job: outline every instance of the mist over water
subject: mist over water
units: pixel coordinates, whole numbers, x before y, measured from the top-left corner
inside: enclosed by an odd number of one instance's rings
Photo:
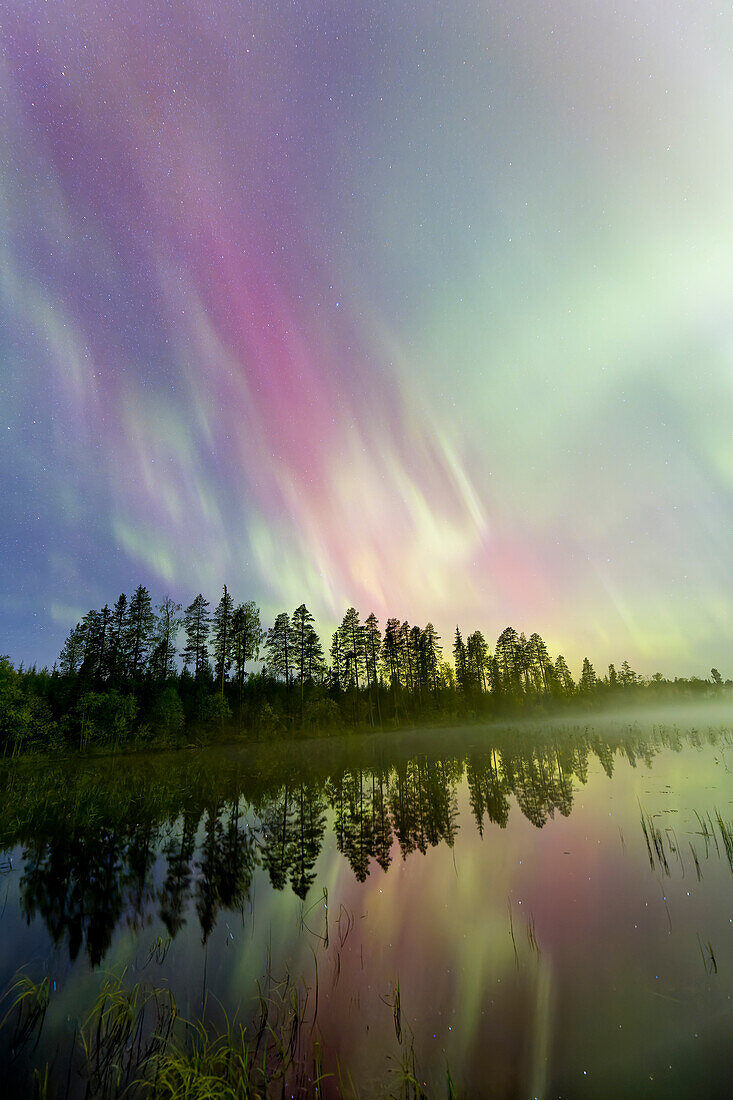
[[[51,997],[39,1036],[20,1044],[11,1019],[0,1034],[5,1087],[20,1089],[35,1067],[51,1063],[51,1078],[81,1096],[87,1084],[76,1061],[68,1074],[75,1033],[87,1017],[106,975],[171,989],[183,1016],[214,1019],[224,1010],[248,1023],[258,1016],[257,986],[284,1002],[295,988],[302,1012],[297,1055],[305,1066],[317,1042],[324,1052],[324,1095],[348,1095],[347,1070],[362,1096],[400,1094],[400,1066],[413,1065],[429,1096],[445,1095],[446,1065],[459,1096],[679,1096],[719,1094],[726,1077],[725,1044],[731,1021],[733,822],[733,712],[721,705],[457,730],[434,730],[167,754],[18,765],[0,772],[0,984],[5,990],[20,967],[37,982],[48,976]]]

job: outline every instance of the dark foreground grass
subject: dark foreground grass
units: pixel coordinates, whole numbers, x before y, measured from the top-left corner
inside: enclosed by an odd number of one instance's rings
[[[198,1020],[184,1019],[169,988],[139,982],[128,984],[123,976],[108,975],[88,1016],[76,1030],[66,1055],[31,1068],[46,1016],[50,994],[48,978],[36,984],[27,975],[18,976],[4,997],[6,1008],[0,1027],[10,1029],[10,1063],[25,1063],[29,1068],[23,1095],[39,1100],[117,1100],[258,1100],[273,1097],[298,1097],[325,1100],[329,1097],[359,1097],[359,1090],[345,1066],[326,1073],[323,1068],[323,1053],[315,1028],[315,1012],[308,1012],[309,992],[287,982],[265,993],[258,987],[258,1012],[250,1027],[229,1016],[217,1002]],[[427,1100],[428,1094],[420,1078],[411,1035],[401,1034],[398,982],[391,1001],[400,1050],[395,1060],[385,1050],[385,1065],[391,1078],[383,1093],[398,1100]],[[443,1094],[451,1099],[457,1095],[448,1069]]]

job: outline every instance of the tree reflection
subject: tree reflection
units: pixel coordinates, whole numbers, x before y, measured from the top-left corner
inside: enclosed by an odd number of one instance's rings
[[[661,747],[680,749],[684,739],[677,729],[656,728],[650,736],[632,727],[613,736],[589,729],[556,730],[543,737],[509,730],[485,744],[456,756],[455,750],[386,756],[382,741],[358,758],[355,766],[344,767],[343,758],[331,763],[326,749],[318,760],[260,749],[259,767],[243,768],[240,759],[152,761],[125,767],[10,769],[0,777],[0,850],[22,844],[24,867],[20,885],[21,907],[27,920],[42,919],[54,944],[65,949],[72,961],[84,949],[93,967],[102,963],[118,927],[141,928],[159,918],[172,939],[195,913],[203,944],[208,940],[222,912],[240,911],[248,900],[258,868],[276,891],[288,888],[304,900],[317,877],[317,862],[328,828],[357,881],[364,882],[375,867],[388,872],[397,846],[403,860],[443,844],[453,847],[459,826],[459,789],[464,780],[473,821],[481,836],[493,825],[505,830],[513,805],[538,829],[558,814],[569,816],[576,788],[586,783],[592,762],[610,778],[620,755],[634,767],[639,758],[649,765]],[[698,744],[703,735],[693,730],[688,738]]]

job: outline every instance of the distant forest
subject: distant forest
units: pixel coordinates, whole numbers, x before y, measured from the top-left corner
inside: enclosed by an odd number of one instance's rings
[[[600,675],[587,657],[576,681],[562,655],[551,657],[539,633],[527,637],[509,626],[501,632],[492,651],[481,630],[464,637],[457,626],[448,661],[432,622],[423,628],[389,617],[383,631],[373,612],[363,622],[357,609],[348,608],[325,653],[311,613],[303,603],[291,614],[283,610],[266,630],[255,602],[235,603],[226,585],[215,609],[200,593],[186,609],[168,597],[155,609],[148,589],[140,584],[129,600],[123,593],[112,606],[89,611],[71,631],[52,670],[15,667],[8,657],[0,657],[0,755],[7,757],[30,751],[114,749],[133,744],[184,744],[240,736],[262,739],[294,735],[318,736],[353,729],[390,729],[421,724],[457,723],[509,716],[539,717],[558,709],[714,695],[731,686],[713,667],[710,680],[639,676],[626,661]]]

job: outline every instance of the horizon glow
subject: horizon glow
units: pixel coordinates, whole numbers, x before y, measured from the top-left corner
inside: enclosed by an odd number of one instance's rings
[[[80,615],[141,583],[188,604],[200,589],[214,604],[225,582],[237,600],[257,599],[265,621],[305,600],[325,637],[348,607],[438,627],[447,654],[456,622],[493,642],[506,625],[541,634],[577,671],[586,653],[599,671],[626,658],[642,673],[732,675],[733,358],[732,25],[728,14],[709,2],[562,2],[307,4],[176,3],[29,0],[4,6],[0,42],[0,320],[3,639],[11,659],[51,663]]]

